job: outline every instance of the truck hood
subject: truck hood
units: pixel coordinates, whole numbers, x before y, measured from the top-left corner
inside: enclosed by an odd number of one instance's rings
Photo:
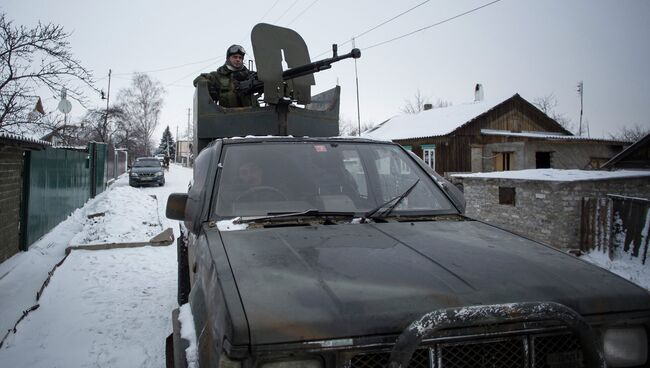
[[[411,321],[433,310],[451,307],[533,301],[552,301],[561,303],[586,316],[614,312],[650,310],[650,293],[617,276],[570,255],[477,221],[433,221],[374,224],[319,225],[304,227],[265,228],[220,232],[229,259],[249,325],[250,343],[254,345],[311,340],[320,340],[354,336],[400,333]]]

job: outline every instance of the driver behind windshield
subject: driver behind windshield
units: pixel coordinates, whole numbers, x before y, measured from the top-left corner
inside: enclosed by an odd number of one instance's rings
[[[263,172],[261,168],[257,163],[253,162],[245,163],[239,167],[238,172],[239,179],[247,188],[251,188],[262,185],[262,180]]]

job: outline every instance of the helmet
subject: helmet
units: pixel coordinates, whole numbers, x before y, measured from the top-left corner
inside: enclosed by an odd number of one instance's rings
[[[240,45],[233,44],[235,45],[231,45],[227,50],[227,58],[231,56],[231,55],[238,54],[242,56],[243,57],[246,53],[244,48]]]

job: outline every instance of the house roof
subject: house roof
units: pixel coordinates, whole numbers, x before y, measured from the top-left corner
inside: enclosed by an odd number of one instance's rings
[[[583,170],[573,169],[569,170],[557,169],[529,169],[527,170],[505,171],[499,171],[482,173],[462,174],[453,174],[454,177],[467,178],[498,179],[509,179],[533,181],[559,181],[564,182],[602,180],[644,177],[650,179],[650,171],[634,170],[607,171],[599,170]]]
[[[11,133],[5,132],[0,132],[0,142],[23,144],[42,146],[48,146],[52,144],[49,142],[33,138],[23,136]]]
[[[562,133],[556,132],[526,131],[516,132],[505,130],[481,129],[481,134],[484,135],[518,137],[537,138],[549,140],[576,141],[590,141],[611,143],[622,144],[626,144],[626,142],[618,141],[620,140],[586,137],[582,136],[566,135]]]
[[[363,133],[362,136],[375,139],[386,140],[391,140],[415,138],[436,136],[440,136],[448,134],[465,124],[471,121],[511,98],[504,99],[496,99],[462,104],[428,110],[415,114],[404,114],[395,116],[385,121],[374,128]]]
[[[635,142],[613,157],[607,162],[603,166],[603,168],[610,168],[622,160],[626,158],[635,152],[639,148],[643,146],[650,141],[650,132],[642,138]]]

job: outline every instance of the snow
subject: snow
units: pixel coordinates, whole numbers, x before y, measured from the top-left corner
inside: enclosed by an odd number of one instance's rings
[[[238,223],[236,222],[240,221],[240,216],[236,218],[227,220],[222,220],[217,222],[217,228],[221,231],[229,231],[244,230],[248,228],[248,225],[244,223]]]
[[[177,306],[176,297],[177,270],[175,245],[164,247],[145,247],[96,251],[74,250],[55,271],[40,300],[36,302],[36,294],[54,266],[65,257],[65,248],[74,245],[119,242],[135,242],[146,241],[170,226],[178,237],[178,222],[164,218],[167,196],[173,192],[186,192],[192,173],[190,169],[171,164],[164,187],[133,188],[128,186],[128,177],[122,176],[107,190],[88,202],[29,248],[29,252],[20,252],[0,265],[0,340],[12,328],[24,311],[38,303],[40,307],[26,316],[18,325],[16,333],[10,333],[0,350],[0,366],[15,367],[94,367],[99,366],[122,367],[152,367],[164,366],[164,340],[171,331],[171,311]],[[101,212],[105,214],[88,220],[87,216]]]
[[[180,330],[181,337],[189,342],[189,346],[185,349],[188,368],[194,368],[198,367],[198,353],[196,333],[194,326],[194,321],[190,306],[189,304],[185,304],[179,307],[179,319],[181,326],[181,332]]]
[[[481,129],[481,134],[484,135],[507,136],[514,137],[522,137],[539,138],[555,140],[593,141],[597,141],[618,142],[618,141],[611,139],[594,138],[590,137],[582,136],[566,135],[562,133],[550,132],[538,132],[533,131],[515,132],[504,130]]]
[[[631,256],[631,255],[621,251],[615,253],[613,260],[610,260],[607,254],[602,251],[594,250],[580,258],[606,269],[650,291],[650,264],[643,265],[640,258]]]
[[[36,302],[36,294],[52,268],[65,257],[65,248],[72,245],[134,241],[145,241],[170,226],[178,237],[178,223],[163,217],[167,196],[172,192],[186,192],[192,170],[172,165],[166,176],[166,187],[130,188],[127,176],[122,176],[107,190],[70,215],[67,219],[30,247],[29,252],[21,252],[0,265],[0,338],[11,328],[25,310],[39,303],[39,308],[30,313],[17,326],[16,334],[10,333],[0,349],[0,367],[159,367],[165,365],[164,340],[171,332],[171,312],[176,306],[176,245],[95,251],[74,250],[54,272],[40,299]],[[582,258],[612,271],[650,290],[650,273],[640,260],[623,253],[612,262],[604,253],[593,251]],[[187,354],[189,368],[198,366],[196,334],[191,323],[193,317],[187,304],[180,308],[181,336],[190,342]],[[230,220],[217,226],[227,228],[235,225]],[[104,212],[103,216],[87,217]]]
[[[483,178],[528,180],[539,181],[565,181],[563,182],[594,180],[603,180],[627,178],[647,177],[650,178],[650,171],[644,171],[640,170],[636,171],[631,170],[609,171],[571,169],[567,170],[559,169],[528,169],[526,170],[504,171],[499,171],[483,173],[461,174],[453,174],[452,176],[464,178]]]
[[[452,132],[459,127],[505,101],[506,99],[492,99],[440,108],[428,110],[415,114],[404,114],[393,117],[382,123],[378,127],[362,133],[362,137],[383,140],[390,140],[437,136],[445,135]]]

